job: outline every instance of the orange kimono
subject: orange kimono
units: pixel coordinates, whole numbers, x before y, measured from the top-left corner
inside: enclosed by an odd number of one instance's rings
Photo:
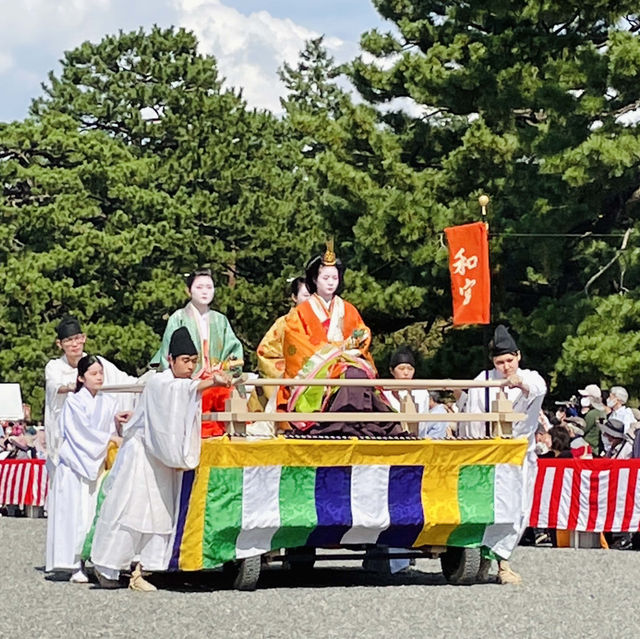
[[[351,359],[364,359],[375,376],[376,372],[369,350],[371,335],[356,308],[338,296],[334,296],[332,303],[328,305],[315,293],[310,299],[292,309],[286,317],[284,335],[284,377],[292,378],[302,374],[305,366],[310,368],[309,374],[314,377],[314,363],[311,358],[317,357],[317,366],[322,366],[323,358],[321,351],[329,353],[330,349],[323,348],[332,346],[338,349],[342,349],[351,354]],[[290,397],[290,390],[281,386],[278,397],[278,407],[285,407]],[[338,377],[342,371],[337,361],[333,370],[329,372],[329,377]]]
[[[268,378],[277,378],[282,377],[285,369],[285,360],[283,352],[284,335],[286,320],[286,315],[277,318],[277,319],[262,339],[256,351],[258,363],[258,370],[261,377]],[[264,408],[264,404],[276,393],[277,387],[266,386],[259,390],[255,397],[262,398],[260,411]]]

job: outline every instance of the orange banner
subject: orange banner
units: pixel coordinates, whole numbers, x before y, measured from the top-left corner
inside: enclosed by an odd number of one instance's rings
[[[445,232],[449,246],[449,262],[451,279],[453,306],[453,325],[474,324],[490,324],[490,276],[489,265],[488,232],[487,226],[482,221],[469,224],[446,228]]]

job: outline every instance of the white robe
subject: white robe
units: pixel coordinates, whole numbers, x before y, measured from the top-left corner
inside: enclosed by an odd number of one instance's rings
[[[409,391],[411,394],[418,413],[442,413],[444,414],[448,412],[444,406],[439,404],[432,410],[429,409],[429,400],[430,398],[428,389],[412,389],[411,391],[403,390],[398,391],[399,398],[390,390],[383,391],[392,408],[397,411],[401,412],[401,404],[400,399],[404,398]],[[419,438],[444,438],[447,426],[450,422],[419,422],[418,431]]]
[[[70,394],[62,409],[59,421],[60,429],[60,442],[57,468],[52,480],[49,493],[46,552],[46,570],[79,570],[82,547],[95,513],[98,488],[98,478],[104,465],[109,439],[115,431],[114,418],[117,412],[116,402],[108,396],[99,394],[94,397],[85,387],[76,393]]]
[[[133,416],[125,426],[123,443],[104,487],[105,498],[96,524],[91,554],[92,561],[104,575],[114,579],[114,572],[127,568],[138,555],[142,564],[147,570],[167,570],[175,526],[182,470],[195,468],[199,462],[201,439],[200,435],[201,423],[200,401],[197,391],[199,380],[176,379],[170,369],[150,377]]]
[[[421,422],[419,426],[419,438],[438,439],[445,439],[447,429],[452,423],[444,420],[440,422]],[[437,403],[434,407],[428,410],[429,413],[446,415],[450,413],[445,406]]]
[[[73,393],[58,393],[60,388],[76,382],[77,378],[77,368],[72,367],[68,362],[66,356],[62,354],[59,358],[50,360],[45,367],[45,381],[46,385],[44,421],[47,453],[47,470],[51,476],[58,464],[59,451],[61,443],[61,435],[59,423],[60,414],[66,398]],[[103,369],[105,385],[138,383],[139,379],[131,376],[119,370],[115,365],[104,358],[99,356]],[[111,395],[117,404],[119,412],[133,409],[137,397],[135,393],[121,393]]]
[[[398,391],[399,398],[390,390],[388,389],[383,391],[392,408],[397,411],[401,411],[401,400],[410,392],[417,412],[422,413],[429,412],[429,397],[428,390],[424,389],[412,389],[409,391],[402,389]]]
[[[547,389],[544,379],[535,371],[527,369],[518,369],[517,374],[529,388],[528,395],[518,388],[503,388],[507,397],[513,404],[513,411],[526,413],[526,419],[513,423],[512,434],[514,438],[528,438],[528,448],[522,474],[521,497],[521,519],[516,525],[499,523],[487,526],[482,543],[490,548],[501,558],[508,559],[518,543],[527,525],[533,497],[537,467],[537,456],[535,452],[535,434],[542,405]],[[469,389],[466,412],[471,413],[485,412],[485,388],[473,388]],[[483,437],[485,433],[485,422],[460,422],[458,435],[470,437]],[[504,379],[499,371],[492,369],[489,373],[488,380],[497,380]],[[500,389],[489,388],[489,410]],[[475,379],[484,381],[486,372],[482,371]],[[507,486],[506,490],[514,489],[515,486]]]
[[[529,388],[529,392],[526,396],[520,388],[506,388],[502,389],[513,405],[513,411],[526,413],[526,419],[513,424],[513,437],[525,436],[534,441],[538,421],[539,413],[547,388],[544,379],[535,371],[527,369],[518,369],[516,373]],[[468,392],[468,396],[465,408],[466,413],[479,413],[491,411],[492,402],[496,399],[500,388],[489,388],[489,405],[485,409],[485,388],[471,388]],[[485,436],[485,421],[471,421],[469,422],[460,422],[458,429],[458,437],[480,438]],[[492,381],[505,379],[497,369],[491,369],[487,378]],[[485,381],[485,372],[483,371],[474,380]]]

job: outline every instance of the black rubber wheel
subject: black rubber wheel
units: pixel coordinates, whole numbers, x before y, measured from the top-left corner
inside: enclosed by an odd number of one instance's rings
[[[233,581],[233,588],[242,591],[251,591],[255,590],[260,576],[261,566],[261,555],[238,560],[235,565],[235,575]]]
[[[468,585],[476,582],[481,563],[481,552],[480,548],[465,548],[449,547],[445,553],[440,557],[442,572],[449,583],[455,585]]]
[[[312,547],[297,547],[299,548],[285,549],[285,566],[291,571],[299,574],[307,572],[312,570],[315,564],[316,558],[316,549]]]

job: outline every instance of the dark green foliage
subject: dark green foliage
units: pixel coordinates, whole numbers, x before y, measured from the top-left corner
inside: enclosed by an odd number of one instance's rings
[[[494,273],[493,318],[509,321],[520,335],[529,365],[551,375],[561,354],[563,342],[584,319],[596,341],[612,331],[620,342],[626,338],[615,322],[588,320],[594,310],[583,288],[614,255],[624,230],[634,227],[624,258],[626,273],[623,285],[631,289],[638,281],[637,231],[640,146],[638,128],[619,118],[640,108],[640,85],[632,80],[640,71],[640,23],[635,2],[585,2],[483,1],[458,2],[375,0],[376,8],[397,27],[388,33],[365,33],[361,43],[369,58],[360,57],[350,66],[351,79],[369,102],[389,106],[381,121],[394,133],[394,151],[376,159],[377,164],[402,166],[404,181],[392,180],[407,200],[401,211],[386,210],[390,227],[402,228],[405,255],[430,245],[435,247],[434,234],[445,226],[478,218],[477,196],[484,191],[490,195],[491,259]],[[634,383],[615,358],[570,366],[565,351],[553,379],[560,391],[575,389],[575,375]],[[445,353],[467,353],[468,331],[449,331],[433,360],[443,362],[442,374],[473,374],[461,357],[441,357]],[[422,264],[411,260],[409,268],[427,292],[436,282],[446,289],[442,252],[433,249]],[[618,264],[593,281],[588,293],[604,297],[621,291]],[[618,238],[516,237],[526,233],[551,234],[620,233]],[[410,116],[392,106],[394,98],[409,98],[419,116]],[[429,306],[446,316],[441,305],[428,298]]]
[[[489,193],[494,320],[506,320],[518,335],[527,365],[548,374],[557,392],[569,392],[587,381],[619,382],[640,393],[634,353],[638,307],[634,291],[640,276],[638,216],[640,197],[640,135],[630,116],[640,107],[640,24],[635,3],[603,0],[591,2],[376,0],[377,9],[393,26],[389,33],[369,32],[362,36],[363,55],[345,67],[337,67],[318,38],[309,42],[296,65],[284,65],[280,75],[288,90],[282,117],[247,109],[238,91],[223,89],[213,58],[198,54],[194,35],[178,28],[122,33],[65,53],[60,75],[51,74],[26,121],[0,125],[0,281],[7,301],[0,310],[0,377],[22,383],[26,400],[41,414],[44,363],[55,354],[54,327],[64,313],[78,314],[91,338],[87,350],[103,354],[131,373],[142,370],[158,345],[168,314],[186,302],[182,274],[208,263],[216,273],[215,307],[226,314],[248,351],[252,351],[272,321],[287,309],[287,277],[295,275],[328,235],[335,235],[337,252],[348,265],[345,296],[357,306],[375,334],[374,349],[383,373],[392,346],[404,340],[423,353],[419,373],[434,377],[472,377],[483,364],[482,328],[452,329],[444,227],[479,219],[478,194]],[[356,100],[342,87],[346,73],[365,101]],[[624,230],[633,228],[626,249],[618,253]]]
[[[183,31],[154,29],[148,36],[141,32],[110,37],[96,45],[87,43],[65,55],[61,77],[51,75],[47,95],[34,103],[32,117],[24,122],[3,125],[0,129],[0,165],[2,232],[0,278],[10,303],[0,310],[0,368],[3,378],[21,382],[37,416],[42,403],[42,369],[53,354],[54,326],[65,311],[81,318],[91,338],[86,348],[104,354],[130,373],[144,368],[157,346],[168,314],[187,301],[182,276],[198,265],[207,264],[214,270],[218,287],[214,306],[227,315],[247,349],[247,359],[274,318],[286,309],[287,277],[298,273],[321,236],[313,198],[299,169],[300,143],[287,137],[285,124],[269,114],[248,110],[236,93],[221,89],[213,59],[197,54],[194,36]],[[151,107],[156,115],[147,120]]]

